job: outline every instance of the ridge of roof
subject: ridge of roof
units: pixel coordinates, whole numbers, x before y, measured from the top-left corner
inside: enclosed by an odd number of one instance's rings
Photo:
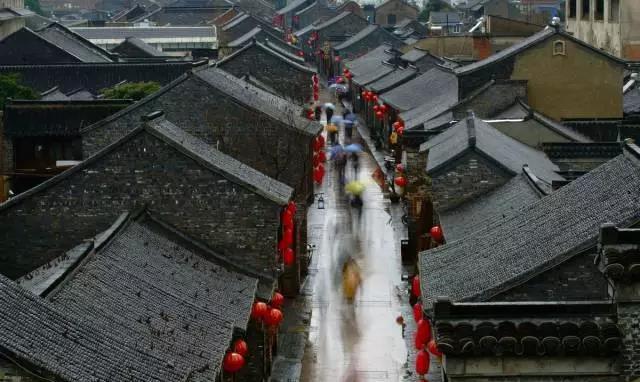
[[[334,47],[334,50],[338,51],[347,48],[352,45],[360,41],[380,28],[380,26],[376,24],[370,24],[351,37]]]
[[[144,41],[137,37],[131,37],[126,37],[122,43],[113,48],[114,50],[123,45],[124,44],[130,44],[151,56],[156,57],[160,57],[164,56],[163,53]]]
[[[245,45],[232,54],[225,57],[221,60],[216,63],[216,67],[219,67],[228,63],[232,61],[232,60],[253,47],[256,47],[273,56],[282,61],[288,65],[298,70],[311,74],[317,73],[316,71],[306,66],[294,61],[280,53],[259,42],[255,40]]]
[[[460,240],[455,241],[420,254],[420,276],[425,280],[429,280],[429,288],[424,289],[422,295],[425,305],[429,310],[438,296],[446,296],[455,301],[483,301],[523,283],[536,275],[546,271],[597,245],[600,225],[605,222],[611,222],[620,227],[628,227],[640,222],[640,195],[637,191],[640,187],[640,149],[628,144],[624,153],[577,179],[546,197],[521,209],[518,213],[484,227]]]
[[[399,1],[397,0],[386,0],[380,3],[375,6],[375,9],[377,9],[389,3],[395,1]],[[416,6],[408,2],[403,0],[398,0],[402,3],[415,9],[419,11],[419,8]]]
[[[189,134],[163,118],[156,118],[144,124],[153,131],[159,134],[158,137],[173,145],[179,151],[197,161],[235,183],[239,183],[270,200],[281,205],[287,204],[293,195],[294,189],[268,176],[217,150],[203,141]]]
[[[317,6],[317,1],[313,1],[311,4],[304,8],[296,12],[295,15],[300,15],[305,12],[306,12],[316,6]]]
[[[517,101],[520,106],[534,119],[564,137],[576,142],[588,143],[593,141],[592,139],[566,126],[559,122],[554,120],[540,112],[534,109],[523,100],[518,97]]]
[[[286,5],[286,6],[276,11],[276,14],[281,15],[288,13],[305,4],[308,0],[294,0],[290,2]]]
[[[289,52],[284,49],[280,46],[275,43],[270,39],[266,38],[262,43],[272,50],[291,60],[300,64],[304,65],[305,61],[303,57],[296,56]],[[316,70],[312,68],[306,67],[311,70]]]
[[[76,59],[81,63],[86,63],[82,59],[75,54],[67,50],[50,40],[41,35],[39,32],[40,31],[47,28],[55,23],[53,23],[43,28],[38,31],[34,31],[27,27],[23,27],[14,33],[22,31],[29,33],[33,36],[56,49],[61,52]],[[29,66],[39,66],[33,64],[31,65],[8,65],[9,67],[12,66],[20,67]],[[10,34],[0,41],[9,38],[14,34]]]
[[[249,41],[262,31],[262,28],[258,25],[243,35],[233,40],[228,43],[227,44],[228,47],[236,47],[241,46],[248,41]]]
[[[457,81],[459,80],[449,71],[444,68],[438,67],[434,67],[411,80],[379,96],[381,100],[402,112],[418,107],[423,104],[422,98],[416,95],[426,89],[438,90],[442,92],[455,88],[456,94],[458,90]]]
[[[227,22],[228,23],[223,24],[222,29],[224,31],[228,30],[236,26],[245,20],[251,17],[251,15],[247,13],[241,13]]]
[[[56,22],[54,22],[36,32],[36,33],[46,40],[66,51],[68,51],[65,47],[61,46],[58,42],[54,41],[48,31],[55,31],[69,41],[77,42],[84,48],[107,62],[114,62],[113,57],[111,53],[93,43],[79,34],[63,25]],[[81,61],[90,62],[82,58],[78,57]],[[75,52],[74,55],[78,56]]]
[[[345,11],[325,21],[320,23],[315,26],[315,30],[321,30],[338,22],[353,13],[349,11]]]

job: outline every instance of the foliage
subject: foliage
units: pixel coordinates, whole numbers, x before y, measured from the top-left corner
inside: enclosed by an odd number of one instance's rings
[[[21,78],[19,74],[15,73],[10,73],[8,74],[0,75],[0,108],[3,109],[8,98],[15,99],[31,100],[39,98],[39,96],[35,90],[21,84]]]
[[[139,100],[157,91],[161,88],[160,84],[156,82],[135,82],[133,83],[128,83],[117,85],[113,87],[101,90],[101,94],[108,99],[126,99]]]
[[[425,22],[429,19],[430,12],[435,11],[433,12],[446,11],[450,11],[454,10],[448,4],[441,0],[426,0],[423,4],[423,8],[418,17],[418,20]]]
[[[39,0],[25,0],[24,5],[25,3],[25,7],[41,16],[46,16],[41,8]]]

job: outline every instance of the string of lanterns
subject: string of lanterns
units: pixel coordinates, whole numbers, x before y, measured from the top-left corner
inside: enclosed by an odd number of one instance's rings
[[[323,164],[326,160],[326,155],[323,149],[325,145],[325,140],[322,135],[318,135],[313,142],[314,155],[313,156],[313,180],[317,183],[321,185],[325,174],[324,164]]]
[[[295,262],[295,257],[294,250],[291,248],[293,244],[294,217],[297,210],[295,202],[290,201],[283,211],[281,216],[282,226],[282,238],[278,244],[278,248],[282,256],[285,266],[292,266]]]

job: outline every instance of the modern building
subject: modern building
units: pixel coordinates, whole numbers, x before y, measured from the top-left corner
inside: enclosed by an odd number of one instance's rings
[[[640,2],[629,0],[566,0],[566,29],[576,37],[610,53],[618,57],[630,60],[640,60]]]

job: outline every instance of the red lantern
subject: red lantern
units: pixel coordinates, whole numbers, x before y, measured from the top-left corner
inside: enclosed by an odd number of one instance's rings
[[[316,83],[314,83],[313,86],[313,90],[314,92],[318,92],[319,90],[319,85]]]
[[[277,292],[274,292],[270,303],[274,308],[279,309],[281,308],[284,302],[284,297],[281,293]]]
[[[320,163],[320,159],[318,154],[316,154],[318,153],[314,154],[313,159],[313,167],[317,167]]]
[[[230,373],[235,373],[239,371],[243,367],[245,362],[244,357],[240,354],[236,352],[228,352],[225,356],[223,362],[223,368],[225,372]]]
[[[415,303],[413,307],[413,313],[414,319],[416,323],[420,321],[423,317],[422,303]]]
[[[435,242],[438,243],[442,243],[444,238],[443,236],[443,232],[440,226],[436,225],[437,226],[433,226],[430,230],[430,235]]]
[[[299,57],[304,57],[304,52],[302,51],[298,51],[298,53],[297,53]]]
[[[404,130],[404,126],[402,124],[396,131],[396,132],[398,135],[402,135]]]
[[[398,129],[401,125],[400,122],[397,121],[393,123],[392,126],[394,131]]]
[[[345,77],[349,80],[351,80],[353,76],[352,73],[349,72],[345,74]]]
[[[282,312],[278,309],[276,308],[272,308],[274,309],[270,309],[265,318],[265,323],[270,326],[275,326],[279,325],[283,318]]]
[[[314,101],[318,101],[319,99],[319,94],[315,92],[314,91],[313,97]]]
[[[388,109],[387,105],[383,104],[384,105],[380,105],[380,111],[384,112],[382,113],[387,113]]]
[[[421,293],[421,288],[419,275],[415,275],[412,281],[412,294],[416,297],[420,297]]]
[[[367,91],[363,90],[361,93],[361,98],[366,99],[367,97]]]
[[[376,113],[380,110],[380,106],[376,104],[376,105],[373,106],[374,113],[375,111]]]
[[[322,183],[323,175],[319,168],[315,168],[313,172],[313,178],[316,183]]]
[[[401,187],[405,187],[407,183],[405,178],[401,176],[397,176],[394,181],[397,186]]]
[[[423,318],[417,322],[417,328],[416,335],[418,339],[422,344],[426,344],[427,343],[431,340],[432,336],[431,331],[431,325],[429,320],[425,318]]]
[[[414,332],[414,346],[416,350],[420,350],[424,348],[424,342],[421,340],[416,332],[415,334]]]
[[[295,202],[293,201],[289,201],[288,206],[287,204],[287,209],[290,210],[293,215],[295,215],[296,211],[297,211],[297,207]]]
[[[293,249],[289,248],[286,248],[283,253],[283,261],[286,266],[289,266],[294,264],[295,262],[295,258]]]
[[[234,352],[239,354],[244,357],[248,352],[248,346],[246,342],[242,339],[238,339],[234,342],[233,346],[233,350]]]
[[[346,68],[343,69],[343,74],[345,74],[349,72],[350,71]]]
[[[384,116],[384,115],[382,111],[377,111],[375,114],[377,119],[382,120]]]
[[[372,99],[374,102],[378,102],[378,95],[374,94],[372,95]]]
[[[251,317],[256,320],[260,320],[264,318],[268,311],[268,308],[266,303],[262,302],[255,302],[252,308]]]
[[[281,253],[282,252],[286,249],[288,245],[287,244],[284,240],[280,240],[278,244],[278,249]]]
[[[396,165],[396,171],[400,173],[404,172],[404,166],[400,163]]]
[[[334,60],[336,61],[334,62],[340,62],[341,59],[340,56],[335,56]]]
[[[293,221],[293,213],[287,208],[286,207],[282,213],[282,221],[283,221],[285,226],[291,226]]]
[[[432,354],[437,357],[441,357],[442,356],[442,352],[437,348],[437,344],[435,340],[433,339],[432,339],[428,342],[427,347],[428,351]]]
[[[320,163],[325,162],[327,160],[326,155],[324,151],[319,151],[318,154],[318,156]]]
[[[428,374],[430,365],[430,359],[429,355],[426,351],[422,350],[419,350],[416,356],[416,363],[415,367],[417,375],[424,375]]]
[[[287,246],[291,246],[289,245],[293,244],[293,232],[292,228],[285,228],[284,232],[283,237],[284,242],[287,243]]]
[[[312,76],[312,80],[314,84],[318,84],[319,82],[319,76],[318,78],[317,74],[313,74]]]

